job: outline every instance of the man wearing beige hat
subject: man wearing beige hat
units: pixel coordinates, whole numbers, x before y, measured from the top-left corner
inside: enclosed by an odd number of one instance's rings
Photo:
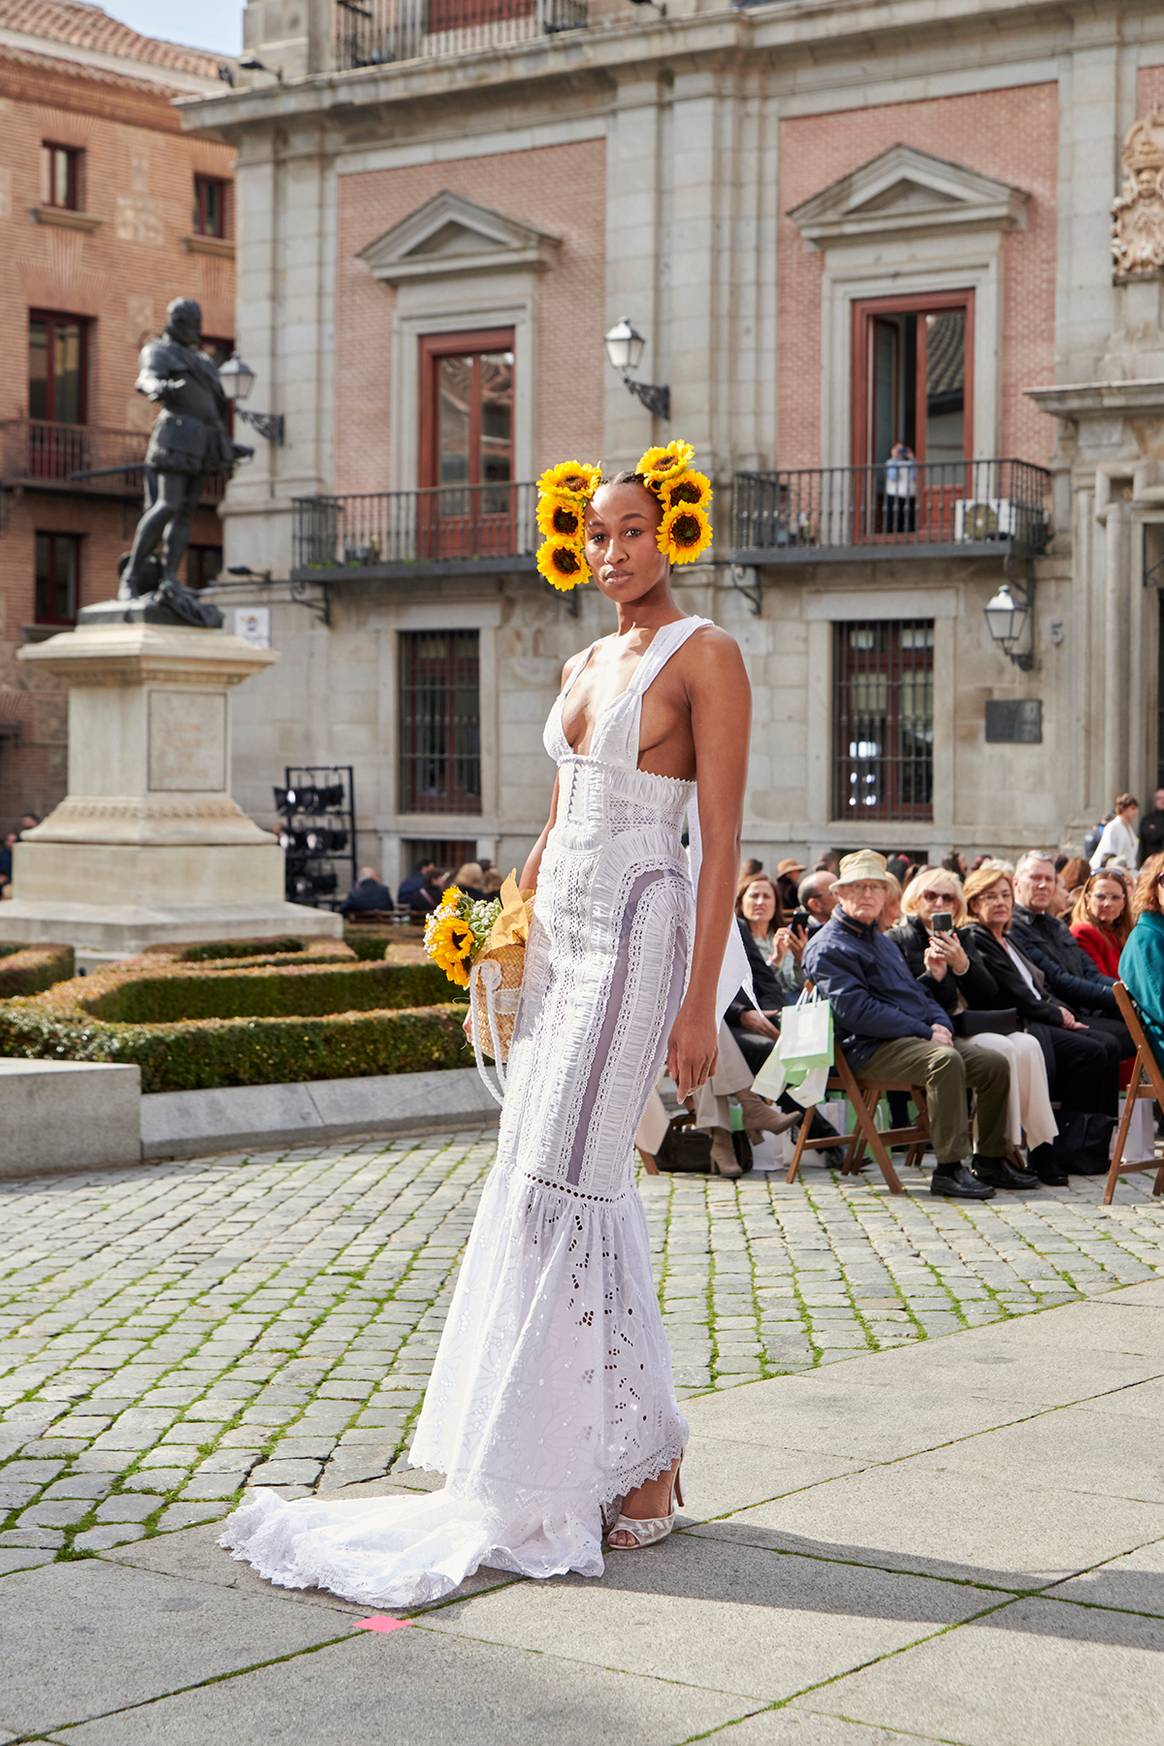
[[[936,1195],[973,1200],[992,1198],[996,1188],[1036,1188],[1038,1177],[1010,1166],[1007,1122],[1010,1072],[1006,1058],[951,1034],[948,1016],[912,974],[900,949],[879,929],[878,922],[892,888],[885,857],[868,849],[844,857],[836,884],[837,909],[804,950],[804,972],[832,1007],[837,1037],[859,1082],[870,1085],[912,1084],[925,1087],[931,1138],[937,1162],[930,1188]],[[967,1129],[967,1086],[977,1093],[978,1150],[966,1165],[970,1148]]]

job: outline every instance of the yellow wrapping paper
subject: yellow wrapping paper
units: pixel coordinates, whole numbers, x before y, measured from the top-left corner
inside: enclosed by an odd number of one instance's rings
[[[502,907],[483,945],[481,955],[507,946],[527,942],[531,930],[535,895],[533,891],[522,892],[517,884],[516,870],[512,870],[503,882],[500,893]]]

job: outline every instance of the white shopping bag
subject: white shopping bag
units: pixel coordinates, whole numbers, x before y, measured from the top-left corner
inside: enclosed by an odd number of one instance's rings
[[[783,1009],[780,1023],[782,1057],[791,1076],[794,1069],[831,1068],[833,1059],[833,1016],[830,1004],[814,990],[810,993],[806,991],[795,1005]]]
[[[1153,1159],[1155,1151],[1154,1101],[1148,1097],[1137,1101],[1132,1116],[1124,1149],[1124,1161],[1130,1163]],[[1119,1117],[1113,1129],[1109,1157],[1114,1155],[1116,1139],[1123,1116],[1126,1103],[1126,1094],[1121,1094]]]

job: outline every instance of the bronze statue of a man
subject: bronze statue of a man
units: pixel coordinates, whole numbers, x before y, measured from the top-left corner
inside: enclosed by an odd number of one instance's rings
[[[208,477],[231,474],[238,459],[251,456],[253,449],[233,442],[226,427],[227,403],[214,361],[201,350],[201,307],[195,300],[182,298],[170,303],[163,337],[144,346],[140,356],[136,390],[163,407],[151,433],[145,461],[145,506],[122,571],[118,597],[121,601],[148,596],[192,624],[222,624],[221,614],[180,582],[178,572],[189,543],[192,517]],[[154,555],[164,536],[164,558]]]

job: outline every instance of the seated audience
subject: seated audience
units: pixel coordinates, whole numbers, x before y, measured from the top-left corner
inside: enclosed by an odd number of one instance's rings
[[[398,902],[401,908],[406,907],[415,912],[429,912],[436,908],[440,901],[438,870],[435,862],[429,858],[418,864],[415,870],[401,884],[398,891]]]
[[[830,872],[835,877],[839,870],[840,861],[838,855],[832,850],[825,852],[818,860],[813,871],[820,872]]]
[[[878,923],[890,890],[885,857],[867,849],[843,858],[837,884],[838,910],[804,950],[805,973],[832,1005],[837,1038],[860,1082],[875,1086],[903,1083],[925,1087],[931,1137],[937,1161],[930,1189],[935,1195],[974,1200],[992,1198],[996,1187],[1033,1187],[1035,1177],[1009,1164],[1008,1112],[1010,1077],[1006,1059],[970,1041],[953,1038],[946,1012],[913,977],[898,947],[880,931]],[[967,1086],[978,1093],[978,1148],[966,1166],[970,1149],[967,1124]]]
[[[798,885],[805,872],[804,866],[793,857],[786,857],[778,862],[776,870],[776,884],[782,909],[791,912],[796,906]]]
[[[1117,1063],[1134,1054],[1126,1028],[1119,1015],[1113,991],[1114,979],[1102,973],[1075,939],[1065,921],[1053,915],[1057,880],[1050,857],[1045,852],[1033,851],[1021,856],[1014,874],[1015,905],[1012,929],[1014,944],[1043,972],[1050,994],[1105,1041]]]
[[[1118,871],[1101,871],[1090,876],[1075,898],[1069,930],[1103,975],[1116,979],[1119,975],[1120,956],[1131,929],[1131,903],[1128,887]]]
[[[472,899],[479,899],[485,896],[482,885],[484,874],[479,862],[472,861],[461,864],[451,882]]]
[[[892,871],[887,871],[886,882],[888,890],[888,895],[882,912],[878,919],[878,926],[881,931],[887,933],[900,922],[903,892],[901,880]]]
[[[753,878],[763,872],[763,865],[761,861],[753,856],[743,860],[738,877],[741,881],[745,878]]]
[[[1095,1034],[1075,1016],[1071,1008],[1052,997],[1042,970],[1028,958],[1016,939],[1012,923],[1015,910],[1012,875],[986,866],[968,877],[964,894],[970,922],[963,937],[979,968],[973,985],[976,1008],[1015,1013],[1019,1025],[1034,1036],[1043,1052],[1051,1097],[1067,1109],[1114,1118],[1118,1094],[1118,1062],[1108,1039]],[[1047,1143],[1032,1143],[1030,1165],[1044,1183],[1062,1183],[1065,1179],[1064,1167]]]
[[[747,1000],[742,988],[726,1010],[725,1020],[754,1075],[767,1058],[778,1035],[779,1012],[793,995],[778,974],[772,958],[776,934],[784,925],[780,899],[775,882],[763,873],[740,880],[734,910],[751,969],[756,1006]]]
[[[1134,901],[1136,920],[1120,958],[1120,976],[1137,1007],[1146,1036],[1158,1064],[1164,1069],[1164,853],[1156,853],[1145,861],[1138,877]]]
[[[795,997],[800,995],[804,985],[802,962],[804,945],[824,925],[835,908],[836,901],[833,891],[836,876],[833,872],[819,868],[800,880],[797,893],[798,908],[808,913],[807,927],[797,928],[792,920],[776,932],[773,948],[774,955],[780,963],[781,980]]]
[[[1139,831],[1139,855],[1137,864],[1142,868],[1150,857],[1164,850],[1164,787],[1158,787],[1154,794],[1152,809],[1145,813],[1141,820]]]
[[[499,896],[503,882],[503,876],[496,868],[491,867],[485,870],[482,881],[482,892],[487,899]]]
[[[1058,872],[1072,899],[1073,903],[1083,885],[1085,885],[1090,875],[1090,864],[1083,856],[1074,856],[1066,859]]]
[[[346,917],[371,911],[391,911],[394,906],[390,890],[372,867],[364,867],[359,870],[359,877],[340,907],[341,916]]]
[[[1139,808],[1138,799],[1127,793],[1116,796],[1114,815],[1104,826],[1098,842],[1090,856],[1090,866],[1096,872],[1107,864],[1109,857],[1116,857],[1125,867],[1134,868],[1138,859],[1139,843],[1135,827]]]
[[[956,931],[966,920],[961,877],[944,867],[926,867],[905,893],[902,900],[902,918],[889,929],[890,936],[902,952],[913,975],[950,1016],[958,1007],[977,1006],[973,991],[977,968]],[[951,931],[936,932],[932,927],[933,917],[945,914],[951,919]]]
[[[9,832],[0,846],[0,894],[8,895],[12,880],[13,864],[13,849],[18,839],[16,832]]]

